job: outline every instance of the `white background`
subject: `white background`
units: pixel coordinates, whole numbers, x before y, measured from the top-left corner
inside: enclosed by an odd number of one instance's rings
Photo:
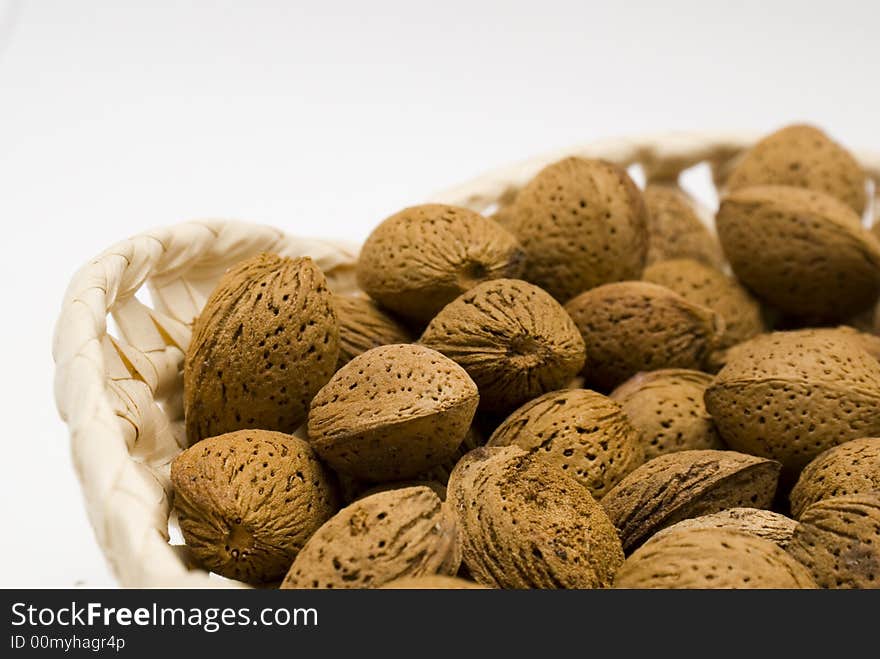
[[[88,526],[70,461],[64,425],[58,420],[52,397],[51,332],[66,282],[77,267],[111,243],[147,228],[196,217],[225,216],[273,224],[302,234],[360,239],[385,215],[492,167],[595,138],[666,129],[771,129],[796,119],[817,122],[846,144],[880,151],[880,42],[877,38],[880,3],[837,0],[833,2],[683,2],[478,2],[474,0],[335,2],[129,2],[0,0],[0,286],[2,290],[2,425],[0,585],[109,585],[113,583]]]

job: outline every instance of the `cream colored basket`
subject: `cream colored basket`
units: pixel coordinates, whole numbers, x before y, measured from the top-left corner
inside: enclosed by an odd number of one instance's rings
[[[190,327],[223,271],[237,262],[263,250],[290,256],[311,256],[325,272],[333,290],[352,290],[357,247],[337,242],[303,239],[269,227],[230,221],[197,221],[145,233],[116,244],[83,267],[70,283],[56,329],[53,352],[56,364],[55,393],[60,414],[69,426],[74,464],[84,492],[87,510],[99,543],[121,585],[133,587],[228,586],[231,582],[213,578],[192,564],[184,547],[169,543],[170,486],[168,466],[183,444],[182,362],[190,337]],[[516,190],[547,164],[568,155],[603,158],[625,166],[640,164],[649,180],[672,179],[689,167],[708,161],[717,181],[754,137],[746,135],[676,134],[632,139],[610,140],[551,154],[487,174],[463,186],[437,196],[433,200],[485,211],[510,199]],[[873,179],[878,180],[880,158],[863,154],[859,157]],[[149,295],[136,296],[146,286]]]

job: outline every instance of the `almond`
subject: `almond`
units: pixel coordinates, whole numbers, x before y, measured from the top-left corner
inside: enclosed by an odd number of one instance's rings
[[[809,569],[818,585],[823,588],[880,588],[880,492],[874,492],[829,498],[810,505],[802,513],[787,550]]]
[[[534,285],[519,280],[499,279],[479,284],[446,306],[431,322],[420,339],[421,343],[439,351],[463,367],[479,388],[481,408],[496,411],[507,411],[543,393],[561,388],[582,369],[585,359],[584,343],[577,328],[562,306],[547,293]]]
[[[880,491],[880,438],[871,437],[852,440],[826,450],[809,463],[801,473],[798,481],[790,494],[792,513],[795,517],[799,517],[807,507],[821,500],[839,496],[868,493],[875,490]]]
[[[644,456],[639,435],[620,406],[609,398],[592,391],[580,389],[568,389],[549,393],[527,403],[512,414],[497,428],[489,440],[487,446],[516,446],[533,454],[566,472],[587,488],[594,497],[600,498],[628,473],[644,462]]]
[[[455,574],[460,563],[459,539],[453,515],[448,512],[434,492],[425,487],[413,487],[383,492],[361,499],[343,509],[323,525],[312,537],[293,562],[282,584],[282,589],[376,588],[400,578]]]
[[[495,221],[467,209],[437,204],[427,204],[406,209],[388,218],[373,230],[362,248],[357,267],[357,278],[362,289],[381,305],[414,322],[425,323],[448,303],[477,284],[488,279],[519,277],[523,267],[523,252],[516,238]]]
[[[527,453],[516,447],[479,448],[466,455],[455,468],[449,482],[448,503],[457,516],[463,539],[463,561],[476,582],[494,588],[593,588],[610,586],[614,574],[624,559],[619,539],[608,517],[586,489],[564,472],[548,464],[532,453]]]
[[[311,535],[337,510],[338,504],[334,478],[320,463],[307,442],[291,435],[261,430],[242,430],[206,439],[180,453],[171,464],[171,480],[175,491],[174,506],[186,544],[205,568],[223,576],[256,585],[272,582],[281,578]]]
[[[287,432],[295,431],[305,420],[311,399],[333,374],[339,353],[339,335],[337,319],[324,276],[309,258],[288,259],[268,254],[260,254],[237,265],[223,276],[194,324],[191,343],[186,354],[184,374],[184,401],[187,439],[191,445],[205,438],[236,430],[256,428]]]
[[[786,186],[761,186],[740,189],[723,198],[716,220],[720,240],[734,273],[758,298],[785,313],[807,322],[824,323],[843,320],[869,308],[880,296],[880,242],[861,225],[859,216],[841,201],[820,192]]]
[[[880,400],[880,363],[848,338],[826,332],[800,331],[769,333],[746,343],[718,374],[705,396],[705,403],[724,442],[734,449],[780,461],[786,469],[786,478],[796,477],[804,466],[823,451],[849,440],[880,434],[880,417],[875,413]]]
[[[461,443],[471,423],[479,398],[476,386],[464,370],[450,359],[425,346],[396,344],[372,349],[355,358],[337,372],[313,400],[308,421],[308,432],[313,448],[334,470],[359,479],[378,482],[412,478],[450,458]]]
[[[541,287],[563,303],[584,291],[605,283],[639,278],[645,262],[648,240],[647,215],[640,191],[622,168],[608,162],[571,157],[550,165],[537,174],[517,195],[511,210],[512,215],[511,229],[521,242],[526,253],[525,279]]]
[[[707,411],[703,400],[705,391],[712,381],[712,376],[698,371],[683,369],[665,369],[635,375],[611,392],[610,398],[618,402],[638,433],[647,461],[662,454],[683,450],[724,449],[723,444]]]
[[[670,368],[701,369],[714,349],[723,326],[717,315],[708,308],[691,303],[667,288],[650,283],[633,281],[607,284],[583,293],[564,306],[580,331],[588,352],[588,359],[584,374],[587,384],[602,391],[608,391],[639,372]]]
[[[728,529],[708,528],[686,528],[651,539],[629,557],[615,577],[614,588],[639,589],[813,589],[817,586],[806,569],[773,542],[749,534]]]
[[[613,488],[602,500],[602,505],[619,531],[624,550],[632,549],[661,529],[684,519],[712,513],[728,508],[747,506],[766,508],[772,503],[776,489],[780,466],[777,462],[731,451],[705,450],[689,450],[664,455],[654,458],[632,472]]]
[[[787,547],[797,525],[796,521],[779,513],[768,510],[752,508],[738,507],[724,510],[719,512],[683,520],[658,532],[651,537],[651,541],[683,529],[698,528],[712,528],[725,529],[742,532],[771,541],[783,549]]]
[[[744,155],[731,173],[726,183],[727,190],[733,191],[757,185],[786,185],[822,192],[838,198],[852,208],[855,213],[862,214],[866,204],[866,175],[853,156],[819,129],[808,125],[791,125],[775,132],[761,140]]]
[[[655,263],[646,268],[642,277],[644,281],[664,286],[690,302],[711,309],[724,321],[724,330],[718,341],[718,348],[723,349],[751,338],[765,330],[761,307],[751,294],[734,279],[714,268],[690,259],[675,259]]]

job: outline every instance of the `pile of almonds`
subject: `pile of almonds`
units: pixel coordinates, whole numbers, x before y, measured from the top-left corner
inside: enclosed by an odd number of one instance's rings
[[[570,157],[543,169],[491,218],[463,208],[432,204],[405,209],[379,224],[363,246],[357,266],[359,295],[334,294],[313,261],[260,254],[227,271],[196,321],[183,372],[187,448],[171,464],[175,511],[190,554],[206,570],[256,586],[290,588],[880,588],[880,344],[871,316],[880,296],[880,240],[864,226],[867,177],[849,153],[814,127],[796,125],[767,136],[727,170],[713,233],[699,218],[692,198],[673,181],[649,182],[642,191],[622,168],[604,161]]]

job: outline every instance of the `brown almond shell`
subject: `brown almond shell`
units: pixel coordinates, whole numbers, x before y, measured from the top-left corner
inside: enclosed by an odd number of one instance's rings
[[[612,489],[600,502],[619,532],[624,549],[629,552],[661,529],[685,519],[713,513],[728,508],[748,506],[769,509],[776,491],[780,467],[777,462],[732,451],[704,450],[689,450],[658,456],[633,471]]]
[[[726,182],[726,190],[733,191],[757,185],[783,185],[819,191],[837,198],[861,215],[867,202],[865,172],[851,154],[816,127],[805,125],[790,125],[767,136],[746,152],[732,170]]]
[[[593,391],[582,389],[567,389],[548,393],[527,403],[509,416],[495,431],[486,446],[515,446],[530,452],[567,473],[589,490],[598,500],[627,474],[645,461],[639,435],[620,406],[609,398]]]
[[[699,371],[684,369],[662,369],[637,374],[619,386],[610,394],[610,398],[618,402],[638,433],[647,461],[665,453],[685,450],[716,449],[725,448],[704,403],[704,392],[713,379],[711,375]]]
[[[184,402],[187,441],[192,444],[205,438],[236,430],[257,428],[292,433],[306,420],[310,400],[334,373],[339,352],[338,322],[324,275],[310,258],[288,259],[269,254],[260,254],[238,264],[223,276],[194,324],[192,338],[186,354],[184,373]]]
[[[740,189],[727,195],[722,201],[716,220],[720,240],[734,273],[760,300],[804,323],[822,324],[842,321],[867,309],[876,302],[880,291],[880,243],[874,235],[862,227],[859,216],[841,201],[820,192],[786,186],[760,186]]]
[[[476,386],[464,370],[450,359],[425,346],[397,344],[375,348],[360,355],[339,370],[313,400],[308,421],[308,432],[311,444],[322,459],[338,472],[362,480],[376,482],[410,479],[450,458],[461,443],[471,424],[479,399]]]
[[[587,349],[588,359],[583,373],[587,385],[601,391],[609,391],[637,373],[667,368],[702,369],[715,348],[723,327],[717,314],[705,307],[691,303],[667,288],[646,282],[629,281],[603,285],[583,293],[566,304],[566,309],[580,331]]]
[[[782,550],[787,547],[797,525],[797,521],[779,513],[763,509],[743,507],[724,509],[719,512],[683,520],[663,529],[651,537],[652,541],[666,535],[682,529],[699,528],[717,528],[743,532],[776,543]]]
[[[585,359],[584,342],[576,326],[561,305],[547,293],[536,286],[520,280],[498,279],[479,284],[444,307],[430,323],[419,341],[442,353],[463,367],[479,388],[481,408],[492,411],[508,411],[537,396],[561,388],[583,368]]]
[[[519,191],[510,212],[513,216],[510,226],[526,252],[525,279],[541,287],[558,300],[565,302],[581,292],[605,283],[639,278],[645,262],[648,240],[647,215],[641,193],[624,169],[605,161],[570,157],[547,166]]]
[[[653,538],[629,556],[615,578],[614,588],[637,589],[815,589],[816,585],[807,569],[774,543],[750,534],[729,529],[709,528],[684,528]]]
[[[880,437],[871,437],[852,440],[831,448],[820,454],[805,467],[789,496],[792,514],[796,517],[800,517],[804,510],[816,502],[833,497],[868,493],[872,491],[880,491]]]
[[[282,584],[281,589],[329,589],[377,588],[401,578],[437,575],[454,576],[460,564],[459,538],[454,518],[436,495],[428,487],[413,487],[382,492],[359,500],[346,507],[325,523],[312,537],[293,562]]]
[[[787,478],[795,477],[810,461],[825,450],[852,439],[880,435],[880,417],[876,413],[880,400],[880,363],[850,339],[833,333],[799,330],[763,335],[746,343],[717,375],[705,394],[705,403],[724,442],[733,449],[780,461],[785,467]]]
[[[823,588],[840,589],[880,589],[880,491],[866,493],[829,498],[810,505],[802,513],[788,549],[795,558],[809,569],[818,585]]]
[[[719,315],[724,322],[724,330],[718,341],[718,349],[723,349],[749,339],[765,331],[761,307],[757,300],[733,278],[712,267],[690,259],[673,259],[654,263],[645,269],[642,280],[664,286],[690,302],[710,309]]]
[[[171,481],[175,491],[174,506],[185,542],[200,564],[212,572],[254,585],[261,585],[279,580],[310,537],[339,508],[335,480],[332,475],[319,461],[307,442],[291,435],[261,430],[242,430],[206,439],[180,453],[171,464]]]
[[[456,513],[463,538],[463,561],[472,577],[479,583],[494,588],[524,589],[529,588],[593,588],[610,586],[614,574],[624,559],[615,529],[602,509],[586,489],[565,473],[517,447],[478,448],[461,459],[450,478],[447,502]]]
[[[357,277],[360,287],[382,306],[415,323],[426,323],[449,302],[482,281],[497,278],[517,278],[522,274],[524,255],[519,242],[509,231],[493,220],[468,209],[440,204],[426,204],[405,209],[385,220],[374,229],[362,247],[357,266]]]

